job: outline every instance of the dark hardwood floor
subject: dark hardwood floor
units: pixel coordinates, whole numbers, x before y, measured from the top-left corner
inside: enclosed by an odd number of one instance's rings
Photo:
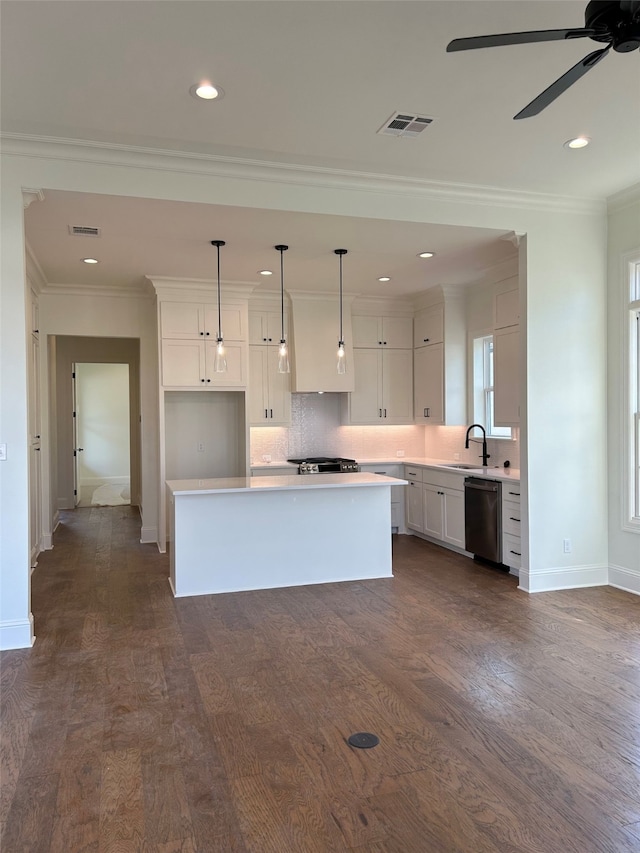
[[[516,580],[413,537],[394,537],[394,579],[173,600],[169,590],[167,556],[139,542],[139,518],[130,506],[65,512],[52,551],[42,554],[32,578],[36,641],[34,648],[1,654],[2,791],[0,815],[3,853],[62,853],[150,851],[161,853],[307,853],[355,850],[370,853],[620,853],[640,850],[640,599],[607,587],[529,596],[516,590]],[[347,736],[362,730],[378,734],[380,745],[362,751],[346,745]]]

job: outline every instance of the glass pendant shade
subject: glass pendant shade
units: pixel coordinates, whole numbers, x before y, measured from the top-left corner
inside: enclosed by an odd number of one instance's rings
[[[285,340],[283,338],[280,342],[278,357],[278,373],[290,373],[290,367],[288,353],[288,348]]]
[[[225,245],[225,241],[217,240],[212,240],[211,244],[217,247],[217,291],[218,313],[218,328],[216,352],[214,362],[214,372],[219,373],[223,373],[227,371],[227,365],[226,356],[221,326],[221,293],[220,270],[220,247]]]
[[[225,348],[223,339],[220,336],[217,340],[216,352],[214,362],[214,371],[217,373],[223,373],[227,371],[227,365]]]
[[[343,277],[342,262],[343,256],[348,253],[346,249],[337,249],[333,252],[339,256],[339,337],[337,355],[337,362],[336,366],[338,375],[343,375],[347,373],[346,362],[346,358],[345,345],[343,337]]]
[[[280,244],[274,247],[280,254],[280,270],[281,268],[280,285],[281,317],[281,336],[278,357],[278,372],[282,374],[286,374],[290,372],[290,367],[288,353],[288,349],[284,331],[284,310],[283,257],[284,251],[288,250],[288,246]]]

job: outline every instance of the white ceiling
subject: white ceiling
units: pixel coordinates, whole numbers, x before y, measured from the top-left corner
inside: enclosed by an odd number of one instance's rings
[[[585,2],[508,0],[424,2],[420,0],[236,0],[232,2],[153,0],[70,2],[63,0],[4,0],[0,5],[2,29],[2,133],[79,139],[355,170],[453,183],[601,199],[640,181],[640,54],[611,54],[538,117],[514,122],[511,116],[597,45],[589,38],[446,54],[446,45],[452,38],[498,32],[583,26]],[[436,283],[465,279],[506,252],[496,234],[371,222],[173,204],[170,214],[174,228],[167,231],[168,204],[46,193],[45,202],[32,204],[27,213],[28,238],[50,282],[73,283],[88,275],[75,239],[60,236],[69,224],[100,225],[104,230],[99,245],[106,254],[93,279],[124,284],[146,274],[211,277],[207,241],[217,237],[228,240],[223,277],[251,281],[268,260],[267,247],[281,241],[291,244],[286,270],[319,286],[331,270],[317,261],[342,243],[352,254],[352,290],[384,273],[392,276],[403,294]],[[433,116],[435,121],[418,140],[402,140],[375,134],[396,109]],[[189,86],[206,78],[218,83],[227,93],[219,102],[202,102],[188,95]],[[581,133],[592,138],[590,147],[571,153],[562,143]],[[415,264],[415,252],[434,247],[437,260]],[[176,248],[184,248],[179,271],[176,267]]]

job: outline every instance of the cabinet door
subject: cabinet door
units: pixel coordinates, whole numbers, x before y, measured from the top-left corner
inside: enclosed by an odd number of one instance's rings
[[[443,540],[460,548],[464,548],[465,542],[464,505],[464,491],[445,488],[441,490],[444,493],[442,497],[443,505]]]
[[[281,339],[281,316],[280,312],[249,312],[249,344],[262,345],[267,344],[278,345]],[[285,339],[289,339],[287,337],[288,331],[288,318],[286,313],[284,319]]]
[[[238,306],[225,306],[223,301],[221,308],[221,329],[225,344],[229,341],[244,341],[247,337],[243,317],[243,310]],[[218,308],[217,303],[208,303],[203,306],[205,336],[210,340],[216,340],[218,328]]]
[[[254,426],[268,424],[268,410],[269,406],[268,395],[268,348],[264,346],[249,346],[249,369],[248,396],[250,424]]]
[[[200,341],[180,340],[173,340],[169,339],[162,342],[162,382],[163,386],[188,387],[199,387],[206,384],[204,357],[204,343]]]
[[[423,488],[421,483],[416,481],[411,480],[406,488],[406,527],[422,532],[424,528],[423,507]]]
[[[408,424],[413,422],[413,354],[411,350],[394,349],[382,351],[382,395],[383,423]]]
[[[413,321],[411,317],[382,317],[382,337],[383,345],[389,348],[411,349],[413,337]]]
[[[355,384],[355,388],[350,394],[349,406],[350,418],[350,424],[362,424],[383,423],[381,397],[381,376],[382,352],[374,349],[354,349],[353,353]]]
[[[443,492],[440,487],[429,484],[423,484],[423,517],[424,533],[438,539],[443,539]]]
[[[414,350],[414,413],[416,423],[444,424],[444,351],[443,344],[436,344]]]
[[[382,345],[382,318],[375,316],[362,316],[354,315],[352,318],[352,326],[353,346],[360,348],[375,348]]]
[[[278,372],[278,346],[270,346],[265,348],[267,352],[268,410],[269,417],[267,422],[271,425],[289,425],[291,420],[290,374],[282,374]]]
[[[442,343],[444,340],[444,305],[439,305],[418,313],[414,320],[414,347],[418,348],[437,343]]]
[[[216,349],[216,341],[208,339],[204,344],[205,354],[205,374],[206,383],[215,386],[243,386],[247,384],[246,375],[244,349],[246,345],[224,341],[227,365],[227,370],[223,373],[215,373],[214,368]]]
[[[519,327],[510,327],[505,329],[495,331],[494,338],[494,421],[497,426],[517,426],[519,422],[520,397],[519,368],[520,352]]]
[[[179,339],[188,340],[200,339],[206,336],[204,326],[204,314],[200,304],[165,301],[161,301],[160,310],[161,338],[166,339]],[[215,326],[217,329],[217,319]]]

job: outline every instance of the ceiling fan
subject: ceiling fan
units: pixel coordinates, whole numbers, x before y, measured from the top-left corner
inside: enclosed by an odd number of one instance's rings
[[[590,0],[585,9],[585,28],[546,30],[490,35],[456,39],[447,44],[447,52],[529,43],[571,39],[587,37],[597,41],[606,43],[606,47],[590,53],[546,89],[516,115],[513,119],[521,119],[537,115],[607,55],[611,47],[617,52],[626,53],[640,48],[640,0],[618,0],[614,3],[607,0]]]

